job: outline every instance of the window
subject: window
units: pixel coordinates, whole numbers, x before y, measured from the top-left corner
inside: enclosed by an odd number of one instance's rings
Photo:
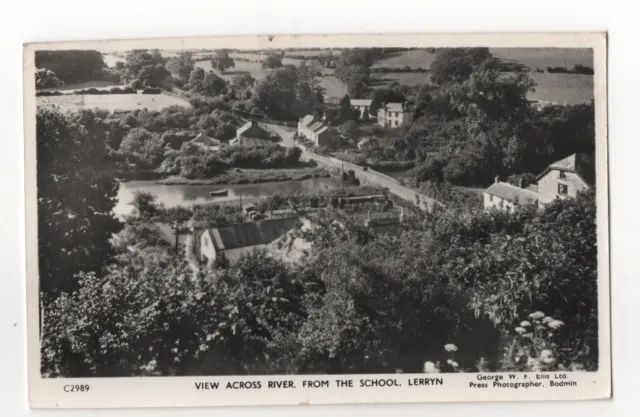
[[[395,112],[394,115],[396,117],[398,117],[398,112]]]
[[[562,179],[566,179],[566,172],[561,170],[559,172],[559,178]]]
[[[204,245],[207,246],[208,246],[208,240],[206,236],[204,239]]]
[[[396,128],[399,124],[399,121],[396,120],[395,123]]]
[[[492,202],[493,202],[493,200],[494,196],[492,194],[488,194],[489,198],[489,201]]]
[[[558,184],[558,194],[563,195],[567,195],[568,193],[568,186],[564,184]]]

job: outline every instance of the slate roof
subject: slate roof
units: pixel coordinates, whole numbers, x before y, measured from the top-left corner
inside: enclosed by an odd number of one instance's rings
[[[352,106],[367,106],[367,107],[371,106],[372,100],[370,99],[352,99],[351,98],[350,103]]]
[[[385,106],[385,110],[389,112],[404,112],[403,105],[403,103],[387,103]]]
[[[263,139],[269,137],[269,133],[255,121],[250,121],[245,124],[239,128],[238,128],[236,132],[236,136],[240,136],[247,137]]]
[[[221,141],[215,138],[212,138],[205,134],[206,133],[200,132],[192,141],[192,142],[205,146],[212,147],[219,146],[221,145]]]
[[[306,115],[301,121],[304,126],[307,126],[314,122],[315,118],[314,115]]]
[[[223,250],[267,244],[281,237],[294,228],[299,221],[298,217],[270,219],[254,222],[244,223],[222,228],[214,228],[209,230],[214,245],[217,250]]]
[[[539,198],[539,194],[530,190],[521,188],[504,182],[498,182],[493,184],[485,190],[485,192],[511,202],[523,205],[535,203]]]
[[[321,122],[316,122],[307,127],[309,130],[314,131],[315,131],[324,127],[324,124]]]
[[[587,185],[591,186],[595,185],[595,165],[592,157],[584,153],[576,153],[553,163],[538,176],[539,179],[552,169],[557,169],[576,173]]]

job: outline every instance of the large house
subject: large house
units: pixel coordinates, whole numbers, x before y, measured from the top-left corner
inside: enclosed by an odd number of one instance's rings
[[[382,105],[378,111],[377,116],[378,124],[383,127],[394,128],[411,124],[413,120],[413,113],[409,108],[405,102],[400,103],[382,103]]]
[[[359,112],[359,118],[363,118],[365,113],[368,113],[371,106],[372,100],[370,99],[351,99],[350,104],[353,109],[357,109]]]
[[[229,260],[236,259],[244,253],[250,252],[257,248],[263,248],[270,243],[280,238],[296,227],[299,221],[298,217],[266,219],[260,221],[243,223],[221,228],[214,228],[205,230],[200,237],[200,251],[201,261],[208,264],[213,263],[222,253]]]
[[[489,209],[495,207],[505,209],[511,209],[518,205],[535,204],[542,206],[553,201],[558,198],[575,198],[578,192],[591,188],[595,185],[595,167],[591,156],[581,153],[571,155],[548,166],[536,179],[537,183],[526,188],[522,188],[505,182],[500,182],[498,176],[494,183],[484,191],[484,208]]]
[[[298,135],[303,136],[317,146],[332,146],[336,144],[339,139],[339,133],[333,128],[327,125],[325,121],[319,120],[313,115],[307,115],[299,120],[298,125]]]
[[[267,146],[274,143],[272,135],[264,128],[260,126],[257,122],[252,120],[248,122],[236,130],[236,136],[230,143],[231,145],[250,146]]]

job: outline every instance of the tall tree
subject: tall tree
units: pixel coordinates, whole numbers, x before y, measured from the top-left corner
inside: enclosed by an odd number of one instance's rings
[[[274,69],[279,68],[283,66],[283,62],[282,61],[284,56],[284,52],[271,52],[263,59],[262,64],[262,68],[269,69]]]
[[[188,81],[191,73],[194,69],[195,66],[191,52],[182,52],[176,56],[172,58],[168,61],[166,66],[169,71],[177,77],[184,82]]]
[[[469,78],[474,69],[487,60],[493,59],[491,54],[488,48],[443,48],[438,51],[435,59],[431,65],[432,81],[436,84],[445,84],[464,81]]]
[[[96,144],[91,142],[91,137],[84,126],[73,123],[62,114],[54,110],[38,109],[36,127],[38,202],[38,245],[40,290],[49,296],[76,289],[78,284],[74,276],[79,271],[98,272],[110,259],[113,251],[108,241],[121,225],[112,213],[117,201],[118,183],[111,177],[97,174],[87,156],[94,152]]]
[[[217,69],[220,73],[224,74],[227,69],[235,67],[235,61],[230,55],[228,51],[219,51],[212,57],[211,64],[213,68]]]
[[[206,74],[203,68],[198,67],[191,71],[189,78],[189,87],[194,90],[199,91],[202,87],[202,83],[204,80]]]
[[[124,76],[126,81],[133,83],[137,80],[144,86],[153,87],[162,87],[165,82],[169,79],[170,75],[169,71],[165,68],[165,60],[157,49],[150,52],[146,50],[134,50],[126,54]]]

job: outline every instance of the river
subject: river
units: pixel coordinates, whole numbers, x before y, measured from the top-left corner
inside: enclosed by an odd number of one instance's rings
[[[309,193],[323,190],[340,188],[340,181],[333,178],[315,178],[307,180],[275,182],[248,184],[220,185],[168,185],[158,184],[154,181],[131,181],[121,183],[118,194],[118,202],[114,209],[114,213],[118,216],[130,214],[133,209],[132,203],[135,191],[142,191],[154,194],[157,198],[157,202],[162,203],[167,207],[184,206],[195,204],[219,202],[223,203],[236,202],[241,198],[251,201],[257,198],[269,196],[278,193],[287,194],[297,192]],[[209,197],[209,191],[227,189],[229,193],[223,197]]]

